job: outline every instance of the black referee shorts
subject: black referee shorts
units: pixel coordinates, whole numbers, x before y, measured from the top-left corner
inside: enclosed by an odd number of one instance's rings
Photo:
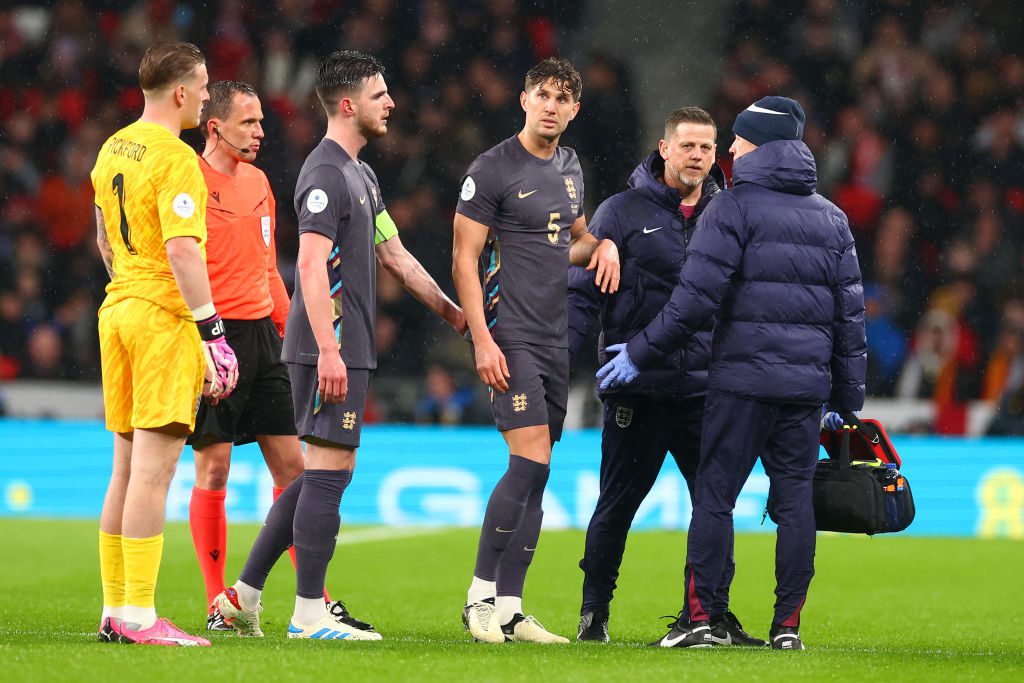
[[[230,396],[211,406],[204,401],[200,401],[194,432],[186,440],[189,445],[202,447],[209,444],[230,442],[239,445],[254,442],[257,435],[295,435],[296,431],[289,377],[285,363],[281,361],[281,341],[276,327],[269,317],[258,320],[224,320],[226,339],[236,355],[239,365],[239,378],[237,386]]]

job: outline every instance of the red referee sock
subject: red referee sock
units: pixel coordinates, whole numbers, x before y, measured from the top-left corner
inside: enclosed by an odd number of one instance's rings
[[[296,551],[293,544],[288,550],[289,555],[294,568],[297,568],[296,557]],[[282,494],[285,489],[274,486],[273,489],[273,500],[276,501],[278,497]],[[325,602],[331,602],[327,589],[325,586],[324,593]]]
[[[193,487],[189,510],[189,522],[194,545],[206,588],[207,605],[211,604],[214,598],[225,589],[225,577],[224,564],[226,557],[227,535],[225,505],[226,490],[216,491]]]

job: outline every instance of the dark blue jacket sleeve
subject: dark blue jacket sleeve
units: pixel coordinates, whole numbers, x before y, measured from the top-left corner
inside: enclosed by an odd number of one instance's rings
[[[715,314],[728,290],[732,278],[742,259],[746,241],[742,215],[735,199],[728,193],[721,193],[711,201],[699,219],[676,285],[668,303],[651,323],[628,342],[627,351],[633,363],[640,369],[650,368],[658,364],[661,359],[682,347]]]
[[[570,358],[574,359],[579,353],[589,333],[594,320],[599,314],[605,295],[595,286],[593,273],[580,266],[570,266],[568,282],[568,341]]]
[[[568,277],[568,339],[570,358],[574,359],[578,355],[595,319],[600,313],[608,296],[602,293],[595,283],[595,272],[578,266],[570,266]],[[617,215],[610,201],[605,201],[598,208],[589,225],[589,230],[598,240],[611,239],[620,250],[620,257],[623,248]]]
[[[844,247],[839,256],[838,279],[833,289],[835,304],[835,314],[832,327],[833,337],[833,350],[830,364],[831,374],[831,393],[828,405],[835,411],[855,411],[863,408],[867,365],[867,346],[864,316],[865,310],[862,280],[855,244],[844,216],[840,215],[837,220],[841,221]]]

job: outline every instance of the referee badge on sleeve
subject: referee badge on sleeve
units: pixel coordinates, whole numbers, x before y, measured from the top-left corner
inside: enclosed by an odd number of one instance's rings
[[[633,409],[625,406],[617,406],[615,413],[615,422],[617,426],[624,429],[630,426],[633,415]]]
[[[261,216],[260,219],[262,236],[266,246],[269,248],[271,236],[271,220],[270,216]]]

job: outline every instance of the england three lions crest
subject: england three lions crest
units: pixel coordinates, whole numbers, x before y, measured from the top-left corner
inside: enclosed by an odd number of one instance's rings
[[[573,178],[564,176],[563,178],[567,194],[571,202],[577,202],[578,197]]]
[[[623,406],[617,406],[615,414],[615,422],[617,426],[624,429],[630,426],[633,415],[633,409]]]

